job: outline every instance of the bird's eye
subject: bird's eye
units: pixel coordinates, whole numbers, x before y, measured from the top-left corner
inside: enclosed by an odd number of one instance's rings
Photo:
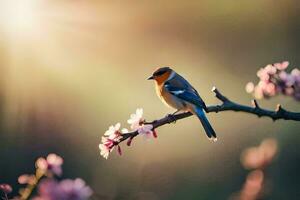
[[[166,71],[159,71],[154,74],[156,76],[158,76],[163,75]]]

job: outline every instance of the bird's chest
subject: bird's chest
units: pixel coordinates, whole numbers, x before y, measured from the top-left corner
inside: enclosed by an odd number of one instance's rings
[[[164,84],[156,84],[156,91],[157,95],[161,100],[165,101],[166,96],[167,96],[171,95],[167,93],[163,85]]]
[[[176,109],[182,109],[184,106],[183,102],[168,92],[165,88],[163,84],[156,84],[156,92],[158,97],[160,98],[163,103],[170,107],[172,107]]]

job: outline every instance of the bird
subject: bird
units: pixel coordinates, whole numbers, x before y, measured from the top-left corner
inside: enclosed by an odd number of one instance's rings
[[[200,96],[196,89],[184,78],[169,67],[161,67],[156,69],[152,74],[147,80],[155,80],[155,87],[157,95],[163,103],[169,107],[176,109],[176,112],[173,113],[173,115],[181,111],[186,112],[190,112],[198,117],[203,127],[208,138],[217,141],[217,136],[215,132],[207,118],[205,114],[208,111],[205,103]]]

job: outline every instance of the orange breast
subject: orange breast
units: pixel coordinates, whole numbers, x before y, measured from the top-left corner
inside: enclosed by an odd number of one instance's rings
[[[161,101],[167,106],[170,107],[177,109],[183,109],[184,106],[181,103],[177,102],[176,101],[173,96],[164,89],[163,84],[160,84],[160,85],[156,83],[156,92]]]

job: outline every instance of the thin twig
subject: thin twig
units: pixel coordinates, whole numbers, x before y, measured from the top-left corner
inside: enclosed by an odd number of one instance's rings
[[[252,106],[248,106],[237,103],[230,100],[222,94],[221,94],[217,88],[213,87],[212,92],[214,92],[216,97],[222,102],[222,104],[209,106],[207,108],[207,112],[216,112],[216,113],[224,111],[228,111],[243,112],[255,115],[259,117],[268,117],[275,121],[279,119],[287,120],[300,121],[300,113],[287,111],[279,104],[278,104],[276,109],[274,111],[266,109],[261,108],[258,104],[256,100],[252,100]],[[153,129],[155,129],[166,124],[169,124],[188,117],[192,116],[193,114],[189,112],[182,113],[173,115],[168,115],[158,120],[154,120],[153,122],[144,123],[153,125]],[[129,138],[133,138],[140,134],[136,131],[134,131],[129,133],[123,134],[121,139],[114,144],[116,145]]]

